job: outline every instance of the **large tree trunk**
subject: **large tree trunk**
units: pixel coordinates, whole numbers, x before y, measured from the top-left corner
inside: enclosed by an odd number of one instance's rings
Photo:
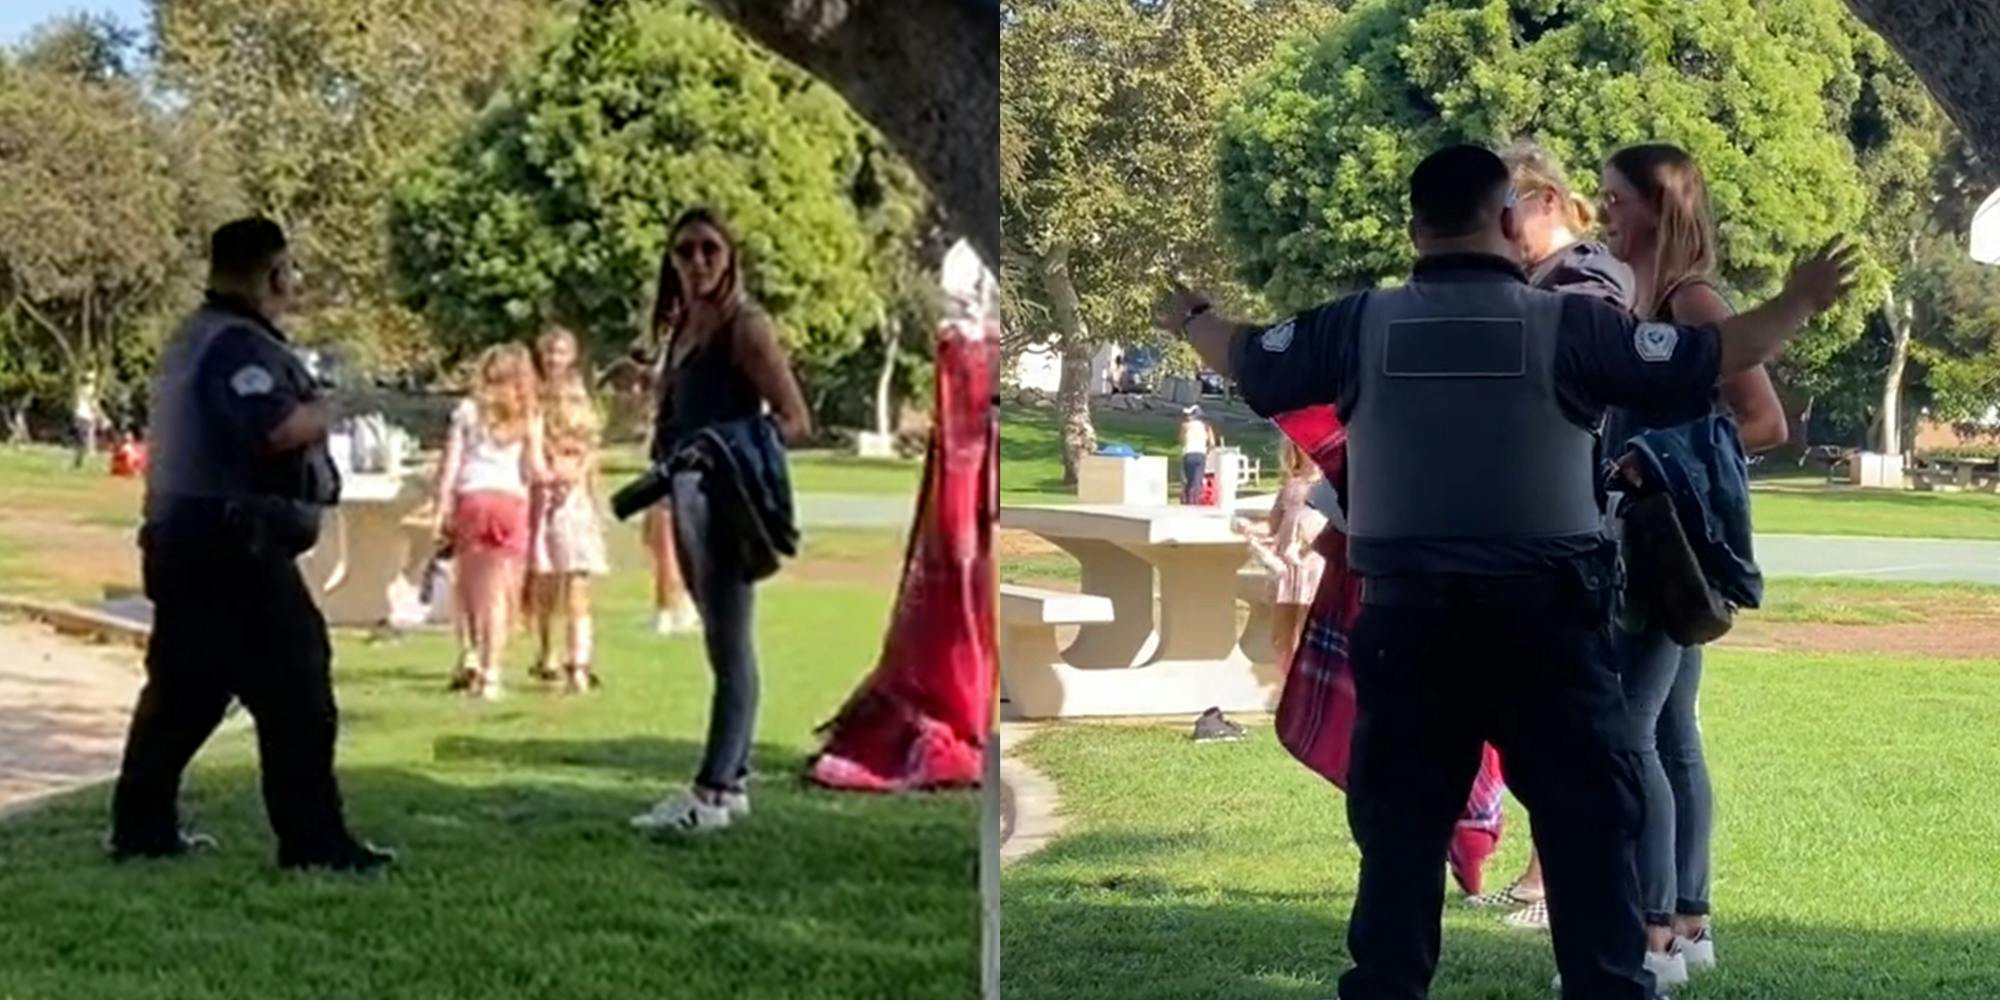
[[[1996,72],[1995,53],[2000,53],[2000,0],[1848,0],[1848,5],[1861,20],[1877,31],[1904,57],[1973,146],[1990,162],[2000,162],[2000,72]]]
[[[1058,395],[1058,414],[1061,425],[1065,485],[1075,485],[1081,457],[1095,452],[1097,445],[1090,409],[1090,363],[1092,351],[1088,327],[1081,313],[1079,301],[1069,269],[1069,251],[1067,247],[1059,247],[1041,258],[1041,274],[1057,330],[1057,345],[1061,358],[1061,371]]]
[[[1884,377],[1880,423],[1880,449],[1883,454],[1894,455],[1901,454],[1901,391],[1909,358],[1913,319],[1912,305],[1907,298],[1899,298],[1892,287],[1882,308],[1882,314],[1892,336],[1892,356]]]
[[[999,195],[999,5],[991,0],[711,0],[708,4],[750,36],[809,71],[844,96],[859,115],[882,131],[924,178],[958,231],[970,238],[990,268],[998,270],[1000,254]]]

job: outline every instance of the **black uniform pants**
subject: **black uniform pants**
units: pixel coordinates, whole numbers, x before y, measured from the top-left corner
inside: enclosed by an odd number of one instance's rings
[[[1341,1000],[1416,1000],[1426,995],[1438,960],[1447,845],[1488,741],[1502,752],[1508,784],[1529,809],[1545,870],[1555,949],[1567,1000],[1651,1000],[1655,983],[1642,966],[1645,947],[1634,860],[1641,805],[1637,755],[1625,744],[1623,694],[1611,653],[1609,572],[1581,568],[1571,575],[1473,592],[1422,583],[1376,587],[1365,601],[1350,644],[1359,706],[1350,767],[1349,820],[1361,853],[1360,882],[1348,935],[1353,968],[1340,981]]]
[[[333,769],[337,714],[330,676],[331,651],[325,623],[291,557],[230,555],[218,547],[145,545],[143,557],[144,588],[154,607],[154,622],[146,659],[148,679],[137,703],[114,796],[113,839],[118,846],[134,850],[171,842],[177,834],[176,800],[184,768],[222,720],[232,697],[241,701],[256,723],[267,817],[278,839],[280,860],[318,858],[350,845]]]

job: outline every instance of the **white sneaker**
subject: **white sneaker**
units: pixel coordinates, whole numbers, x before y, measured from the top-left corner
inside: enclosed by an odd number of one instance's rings
[[[1697,932],[1697,937],[1691,938],[1676,936],[1676,946],[1690,970],[1714,968],[1717,964],[1715,945],[1711,930],[1704,928]]]
[[[1669,988],[1686,984],[1689,980],[1688,966],[1684,955],[1677,949],[1666,954],[1648,951],[1644,960],[1644,968],[1655,976],[1657,988],[1663,992]],[[1558,974],[1553,983],[1553,989],[1560,994],[1562,988],[1562,978]]]
[[[656,612],[654,630],[657,635],[664,636],[670,636],[675,634],[677,626],[674,614],[669,611],[661,610]]]
[[[694,834],[714,832],[727,828],[736,820],[749,814],[748,796],[738,793],[724,794],[720,804],[712,804],[689,792],[682,792],[669,797],[656,804],[647,812],[632,818],[629,824],[636,829],[651,833],[679,833]]]
[[[692,601],[686,601],[672,611],[673,627],[678,634],[700,634],[703,629],[703,623],[698,610]]]

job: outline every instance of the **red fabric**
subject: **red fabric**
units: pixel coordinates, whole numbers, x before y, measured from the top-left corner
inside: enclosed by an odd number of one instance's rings
[[[147,453],[144,445],[132,440],[127,440],[120,443],[112,452],[110,469],[112,476],[124,478],[136,477],[145,474],[147,467]]]
[[[903,580],[877,668],[832,721],[822,728],[827,744],[810,766],[810,779],[833,788],[880,792],[981,784],[984,749],[992,729],[997,679],[996,600],[993,529],[998,514],[997,411],[994,407],[1000,330],[997,321],[975,326],[968,320],[944,324],[937,345],[935,420]]]
[[[525,497],[499,492],[481,491],[461,495],[456,502],[452,527],[455,548],[460,553],[494,550],[523,557],[527,555],[529,539],[529,504]]]
[[[1282,745],[1307,767],[1344,790],[1357,708],[1347,641],[1360,610],[1361,583],[1347,568],[1345,535],[1329,526],[1314,546],[1327,560],[1319,591],[1310,607],[1300,647],[1280,698],[1275,725]],[[1451,843],[1449,859],[1454,879],[1470,894],[1481,891],[1485,863],[1496,850],[1503,831],[1502,800],[1504,785],[1499,754],[1490,744],[1483,747],[1482,762]],[[1273,421],[1320,466],[1330,483],[1345,483],[1346,437],[1333,406],[1316,406],[1281,415]]]

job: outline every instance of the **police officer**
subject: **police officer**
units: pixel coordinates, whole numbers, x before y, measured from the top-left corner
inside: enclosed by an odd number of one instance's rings
[[[115,794],[110,848],[115,858],[176,856],[215,845],[213,839],[181,830],[175,813],[178,788],[185,766],[221,721],[232,697],[241,701],[256,722],[267,814],[278,840],[280,866],[368,873],[394,859],[348,834],[332,766],[338,717],[330,679],[331,653],[326,626],[300,574],[296,559],[316,543],[323,511],[338,501],[340,483],[324,442],[335,410],[275,324],[294,298],[297,276],[281,229],[272,221],[246,218],[213,233],[207,299],[167,345],[156,376],[149,434],[153,449],[140,539],[145,590],[155,612],[147,656],[148,679],[134,713]]]
[[[1779,297],[1710,329],[1641,322],[1593,298],[1532,289],[1515,258],[1513,194],[1503,161],[1483,147],[1455,146],[1426,157],[1410,178],[1411,233],[1420,257],[1406,286],[1351,295],[1264,330],[1225,321],[1199,297],[1178,286],[1161,304],[1161,324],[1186,333],[1209,367],[1235,376],[1251,409],[1267,416],[1314,404],[1335,403],[1348,431],[1350,472],[1343,490],[1352,567],[1363,579],[1363,608],[1350,643],[1360,711],[1353,736],[1349,820],[1363,859],[1348,941],[1354,967],[1340,980],[1342,1000],[1411,1000],[1425,996],[1438,959],[1445,849],[1487,740],[1506,756],[1509,782],[1531,812],[1545,862],[1558,964],[1571,1000],[1645,1000],[1656,990],[1645,956],[1634,859],[1640,788],[1608,637],[1617,558],[1603,531],[1597,429],[1608,406],[1630,407],[1666,424],[1706,414],[1720,377],[1769,361],[1809,318],[1829,307],[1852,281],[1852,250],[1832,246],[1796,269]]]

